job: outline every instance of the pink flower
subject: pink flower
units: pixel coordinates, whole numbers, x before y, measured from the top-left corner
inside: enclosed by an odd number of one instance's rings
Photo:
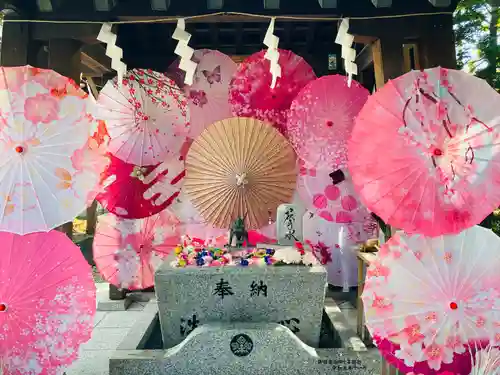
[[[59,103],[57,99],[49,94],[37,94],[33,97],[30,97],[26,99],[24,107],[25,114],[25,118],[35,124],[39,123],[43,123],[47,124],[58,119],[59,107]]]
[[[421,333],[421,327],[418,321],[415,317],[410,316],[405,319],[405,325],[406,325],[402,332],[406,337],[409,345],[412,345],[423,340],[425,336]]]
[[[382,296],[379,296],[375,294],[373,302],[371,307],[377,310],[378,313],[388,311],[392,311],[393,307],[392,303],[386,298]]]
[[[442,363],[448,364],[452,362],[453,358],[453,351],[447,347],[443,346],[434,343],[424,348],[424,353],[428,364],[431,369],[438,370],[441,368]]]
[[[390,270],[388,267],[384,266],[379,262],[375,261],[376,262],[372,263],[372,266],[367,269],[367,277],[382,277],[387,278],[390,274]]]

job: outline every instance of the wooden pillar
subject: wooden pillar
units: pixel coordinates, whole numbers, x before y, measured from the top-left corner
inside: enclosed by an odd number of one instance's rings
[[[377,40],[373,43],[372,48],[375,79],[377,89],[381,88],[388,80],[396,78],[404,73],[403,41],[399,39],[392,39],[385,37]]]
[[[440,66],[445,68],[456,69],[457,66],[455,44],[455,38],[453,28],[453,21],[451,16],[444,16],[425,29],[425,33],[420,37],[419,42],[420,63],[422,68],[425,69]]]
[[[78,82],[80,81],[80,75],[82,70],[81,57],[80,51],[82,47],[82,43],[72,39],[50,39],[48,45],[48,68],[53,70],[61,74]],[[60,230],[64,232],[72,239],[73,233],[73,222],[69,222],[60,227]]]
[[[3,26],[3,30],[1,52],[1,65],[6,67],[13,66],[21,66],[29,64],[30,50],[30,45],[29,24],[25,23],[5,22]],[[7,5],[2,11],[6,20],[13,19],[19,19],[23,18],[23,14],[15,7]]]

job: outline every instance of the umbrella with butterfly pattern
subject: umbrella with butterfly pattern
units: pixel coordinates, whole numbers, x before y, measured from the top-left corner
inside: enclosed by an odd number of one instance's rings
[[[229,85],[232,75],[236,72],[237,64],[228,56],[218,51],[206,49],[196,50],[192,59],[198,63],[192,86],[182,85],[187,98],[191,116],[191,122],[190,137],[195,138],[209,125],[218,121],[231,117],[231,108],[229,104]],[[177,82],[182,83],[184,78],[184,72],[178,69],[179,60],[172,64],[167,73]]]

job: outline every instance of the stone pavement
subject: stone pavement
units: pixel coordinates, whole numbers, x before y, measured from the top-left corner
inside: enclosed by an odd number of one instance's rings
[[[97,311],[94,322],[94,329],[91,340],[80,347],[80,357],[71,367],[66,370],[66,375],[109,375],[109,359],[118,346],[125,337],[130,329],[141,316],[145,303],[133,302],[131,306],[125,311]],[[106,283],[97,283],[98,295],[109,287]]]
[[[144,313],[142,311],[146,303],[135,302],[125,311],[97,311],[95,317],[93,334],[91,340],[80,347],[80,358],[71,367],[66,370],[66,375],[109,375],[109,358],[125,337],[130,329],[141,317]],[[334,294],[327,290],[326,300],[333,298],[344,314],[349,326],[355,329],[356,319],[356,311],[351,303],[342,298],[336,293]],[[109,288],[106,283],[97,283],[98,295]],[[371,349],[367,355],[378,357],[377,349]],[[156,299],[152,293],[151,298]]]

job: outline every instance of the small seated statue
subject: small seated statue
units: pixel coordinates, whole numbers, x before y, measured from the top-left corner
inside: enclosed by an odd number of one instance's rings
[[[245,228],[244,218],[238,217],[234,222],[231,227],[230,232],[228,247],[232,247],[234,237],[236,239],[235,244],[235,248],[241,248],[244,242],[248,242],[248,232]]]

